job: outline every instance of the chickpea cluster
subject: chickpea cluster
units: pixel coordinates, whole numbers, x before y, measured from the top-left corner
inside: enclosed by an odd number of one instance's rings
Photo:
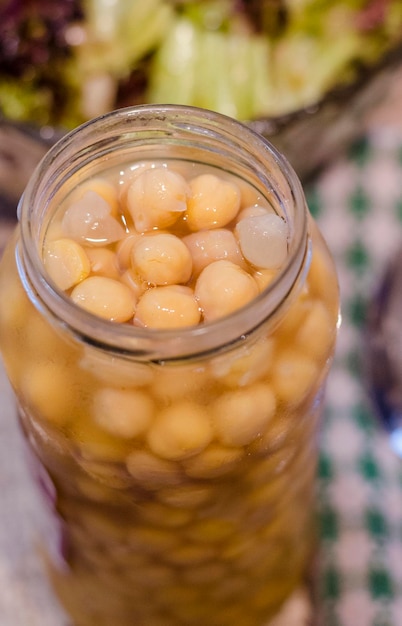
[[[212,168],[187,177],[171,164],[144,162],[112,176],[90,180],[78,187],[64,205],[47,235],[44,250],[44,264],[51,278],[58,288],[69,293],[75,303],[94,314],[115,322],[128,322],[140,327],[155,328],[177,328],[212,321],[229,314],[253,300],[267,284],[261,277],[272,278],[286,260],[288,241],[287,224],[251,186],[241,185],[232,176],[217,175]]]
[[[302,579],[310,554],[311,512],[316,466],[315,443],[324,383],[333,351],[338,313],[338,291],[333,265],[322,239],[311,220],[312,259],[305,283],[275,326],[258,329],[246,342],[202,359],[156,363],[121,358],[68,336],[44,318],[27,296],[19,278],[12,245],[0,265],[0,342],[8,374],[17,392],[24,431],[37,456],[41,483],[46,473],[52,486],[54,515],[60,520],[62,555],[69,566],[60,569],[54,561],[49,563],[55,589],[78,626],[191,626],[254,626],[265,623]],[[77,186],[49,228],[44,247],[44,263],[55,284],[86,309],[109,320],[149,327],[176,327],[216,319],[244,303],[263,290],[287,258],[287,226],[253,189],[234,179],[217,177],[208,169],[191,176],[170,166],[143,163],[132,171],[128,167],[120,183],[115,174]],[[269,232],[269,245],[259,240],[260,233]],[[219,198],[219,210],[214,210],[210,196]],[[252,247],[248,238],[256,230],[256,243]]]

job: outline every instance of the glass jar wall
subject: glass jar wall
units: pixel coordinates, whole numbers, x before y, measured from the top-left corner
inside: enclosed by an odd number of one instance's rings
[[[7,372],[16,394],[21,425],[34,457],[45,501],[59,532],[58,553],[47,551],[46,564],[56,592],[77,626],[206,626],[262,626],[306,575],[314,543],[314,490],[317,454],[317,435],[324,388],[334,347],[338,317],[337,277],[328,250],[306,207],[301,187],[291,167],[266,141],[237,122],[214,113],[190,108],[149,106],[122,110],[91,122],[71,133],[52,149],[37,169],[19,205],[19,227],[0,264],[0,345]],[[210,171],[237,181],[243,198],[264,203],[288,225],[287,258],[278,271],[254,270],[253,279],[258,286],[255,297],[228,315],[184,327],[159,329],[108,321],[82,308],[54,284],[43,261],[44,250],[59,228],[58,213],[77,188],[93,180],[115,182],[120,202],[136,164],[170,165],[186,176]],[[117,244],[108,245],[115,254]]]

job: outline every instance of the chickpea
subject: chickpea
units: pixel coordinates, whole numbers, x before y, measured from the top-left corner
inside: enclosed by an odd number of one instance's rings
[[[110,465],[110,464],[123,463],[128,451],[128,444],[127,440],[121,437],[116,437],[109,432],[102,428],[93,419],[83,419],[81,415],[74,423],[71,429],[73,441],[79,452],[79,462],[81,466],[89,475],[95,477],[98,481],[101,477],[105,478],[105,482],[110,481],[119,485],[124,477],[124,484],[127,484],[127,476],[123,476],[123,472]],[[93,410],[93,405],[87,411]]]
[[[50,222],[47,228],[46,233],[46,242],[54,241],[55,240],[64,238],[65,235],[63,230],[61,221],[61,217],[57,216]]]
[[[206,367],[201,366],[191,367],[187,366],[181,367],[177,365],[160,367],[156,372],[152,388],[152,393],[163,402],[167,404],[176,399],[183,399],[187,397],[194,399],[199,395],[202,395],[209,381]]]
[[[277,269],[281,267],[285,261],[288,253],[287,248],[288,228],[286,222],[277,215],[273,213],[268,213],[260,215],[251,216],[239,221],[236,226],[236,232],[238,237],[241,250],[245,258],[253,265],[260,268],[269,269]]]
[[[92,460],[89,458],[81,457],[77,459],[78,464],[91,478],[107,488],[110,489],[123,491],[131,486],[131,481],[129,476],[121,470],[119,465],[117,465],[118,461],[115,463],[105,462],[105,457],[100,455],[100,449],[97,450],[91,446],[87,450],[85,446],[81,446],[89,457],[91,452],[98,452],[99,456],[99,460]]]
[[[268,385],[261,383],[257,383],[250,387],[227,392],[218,397],[212,405],[211,410],[214,427],[221,442],[228,446],[242,446],[247,445],[264,433],[268,425],[274,416],[276,408],[276,403],[274,393]]]
[[[132,292],[135,296],[137,301],[142,295],[149,287],[132,269],[126,269],[120,277],[121,282],[125,284]]]
[[[135,450],[128,455],[126,462],[127,468],[131,476],[145,489],[159,489],[160,487],[179,484],[182,479],[182,475],[176,463],[165,459],[162,459],[144,450]]]
[[[77,398],[77,393],[70,375],[69,368],[64,365],[55,363],[51,361],[41,362],[36,362],[27,363],[22,372],[20,382],[23,397],[26,405],[32,408],[34,413],[36,413],[49,422],[58,426],[62,426],[69,422],[74,412],[73,408]]]
[[[182,242],[180,238],[172,234],[163,233],[150,236],[145,236],[138,239],[134,244],[131,255],[132,267],[140,276],[145,281],[153,285],[168,285],[186,283],[190,278],[192,271],[192,260],[191,255],[186,245]]]
[[[216,357],[211,364],[214,377],[229,387],[244,387],[265,377],[270,370],[274,365],[273,356],[274,346],[274,342],[273,338],[261,338],[253,344],[240,349],[238,347],[234,354],[226,354]]]
[[[333,322],[327,309],[321,301],[316,300],[311,302],[311,306],[308,314],[302,326],[298,328],[295,338],[299,348],[311,357],[320,360],[322,356],[327,354],[331,343],[335,340],[335,330]]]
[[[276,355],[275,366],[272,371],[272,382],[275,393],[279,400],[294,406],[302,402],[312,388],[316,385],[319,378],[319,372],[317,364],[308,357],[293,349],[289,348],[284,348]]]
[[[122,272],[131,267],[131,256],[134,243],[142,236],[135,232],[130,232],[126,237],[118,242],[116,246],[116,252],[118,268]]]
[[[190,190],[191,194],[187,203],[186,219],[188,227],[193,231],[205,229],[221,228],[227,225],[237,214],[240,208],[240,191],[236,184],[211,174],[203,174],[198,176],[190,181]]]
[[[252,204],[254,205],[247,206],[241,210],[237,216],[237,222],[250,217],[254,217],[273,213],[272,207],[268,207],[257,204]]]
[[[155,165],[151,162],[145,161],[140,163],[136,163],[131,166],[120,172],[118,183],[118,195],[120,202],[122,206],[127,206],[127,196],[128,190],[130,186],[133,182],[140,174],[149,169],[154,169]]]
[[[335,285],[332,289],[328,289],[328,285],[332,284],[333,268],[333,263],[328,251],[326,245],[317,231],[316,227],[312,227],[312,232],[315,233],[318,239],[318,245],[315,246],[312,257],[309,272],[307,278],[307,287],[311,297],[322,299],[325,303],[331,316],[335,317],[339,315],[338,294],[338,290]]]
[[[144,232],[157,228],[164,228],[175,223],[184,212],[187,206],[188,186],[184,178],[180,175],[163,167],[152,169],[146,169],[135,178],[127,190],[127,206],[137,231]]]
[[[110,213],[114,216],[118,215],[119,206],[118,193],[116,187],[108,180],[101,178],[94,178],[83,183],[74,189],[74,190],[70,195],[70,203],[77,201],[83,197],[88,191],[95,193],[103,199],[109,205]]]
[[[107,248],[91,248],[85,248],[85,252],[90,262],[90,271],[92,275],[104,276],[109,278],[118,279],[120,277],[118,269],[116,254],[111,250]]]
[[[87,191],[80,199],[70,205],[65,212],[62,219],[62,229],[65,236],[84,243],[88,246],[101,246],[118,241],[124,238],[126,234],[125,230],[120,222],[111,215],[111,209],[109,205],[103,198],[93,191]]]
[[[144,292],[138,303],[134,319],[134,323],[139,326],[163,329],[171,329],[198,324],[201,314],[197,301],[192,290],[188,287],[176,285],[156,287]]]
[[[154,375],[152,367],[146,363],[134,362],[130,360],[125,360],[100,351],[92,346],[86,345],[79,363],[80,368],[90,373],[98,381],[105,383],[109,386],[122,387],[143,387],[153,382]]]
[[[203,450],[211,441],[213,434],[208,414],[204,408],[190,401],[183,400],[175,403],[160,412],[148,433],[147,440],[152,451],[157,455],[165,459],[176,460],[184,459],[192,456]]]
[[[258,295],[258,286],[252,276],[231,261],[221,260],[216,261],[205,267],[198,278],[195,289],[195,296],[198,301],[202,311],[205,321],[209,322],[223,316],[228,315],[248,303]]]
[[[50,277],[59,289],[64,291],[69,289],[83,280],[90,274],[90,261],[84,250],[78,243],[71,239],[63,238],[48,243],[45,248],[44,255],[44,265]]]
[[[42,317],[36,309],[31,309],[25,330],[24,353],[25,361],[31,361],[36,362],[40,361],[52,363],[58,355],[58,362],[69,366],[76,358],[79,353],[79,349],[71,343],[65,341],[61,335],[56,329],[45,317]]]
[[[211,444],[202,452],[184,462],[185,470],[188,476],[195,478],[213,478],[226,475],[235,469],[242,459],[244,454],[244,450],[237,448],[229,448],[222,446]]]
[[[278,274],[278,270],[266,269],[259,269],[252,274],[259,288],[259,291],[262,292],[272,283]]]
[[[212,262],[223,259],[228,260],[240,266],[244,266],[244,261],[235,237],[231,231],[227,229],[216,229],[214,230],[206,230],[192,233],[184,237],[183,241],[190,251],[193,264],[193,272],[197,277],[203,269]]]
[[[303,295],[296,299],[287,312],[285,317],[279,324],[277,334],[278,341],[287,345],[289,342],[289,338],[291,338],[297,333],[300,328],[302,328],[311,308],[311,299]]]
[[[125,322],[129,320],[133,317],[135,309],[136,301],[135,295],[127,286],[120,282],[110,278],[97,276],[92,276],[83,281],[72,290],[71,297],[74,303],[93,314],[108,320],[116,322]]]
[[[106,431],[117,437],[121,437],[125,439],[133,438],[143,433],[151,423],[154,415],[154,405],[152,400],[148,394],[141,390],[135,389],[128,390],[124,389],[106,388],[102,388],[96,392],[93,401],[93,417],[96,423]]]
[[[165,504],[155,501],[150,500],[143,504],[139,510],[139,514],[144,521],[153,525],[168,528],[180,528],[187,525],[191,520],[193,516],[193,512],[189,510],[171,507]]]
[[[7,307],[0,307],[0,324],[17,332],[20,337],[21,332],[27,325],[26,321],[30,313],[30,308],[31,304],[23,287],[21,282],[15,279],[14,273],[8,273],[7,276],[2,276],[2,297],[7,304]],[[13,262],[11,255],[13,251],[10,244],[3,253],[3,261],[7,255],[7,263]],[[11,331],[9,335],[14,334]]]
[[[213,492],[208,486],[199,484],[185,484],[177,486],[164,488],[158,491],[158,499],[166,505],[183,510],[193,510],[203,506],[213,498]]]

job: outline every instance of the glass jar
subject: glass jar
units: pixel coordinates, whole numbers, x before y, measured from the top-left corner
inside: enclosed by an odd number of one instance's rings
[[[19,205],[19,227],[0,264],[0,345],[8,376],[16,393],[20,422],[36,463],[38,478],[58,534],[57,553],[49,547],[45,561],[56,592],[77,626],[206,626],[259,626],[266,623],[306,575],[314,544],[313,519],[318,426],[324,386],[333,353],[338,317],[338,287],[333,262],[307,209],[301,186],[289,164],[266,140],[232,119],[210,112],[181,106],[144,106],[120,110],[88,123],[63,138],[44,158],[28,185]],[[218,320],[178,329],[153,329],[105,320],[79,307],[49,279],[42,260],[44,243],[54,227],[54,217],[67,196],[78,186],[113,171],[126,175],[133,163],[155,161],[193,168],[206,167],[229,175],[264,200],[289,225],[287,260],[274,278],[263,271],[254,274],[261,291],[251,302]]]

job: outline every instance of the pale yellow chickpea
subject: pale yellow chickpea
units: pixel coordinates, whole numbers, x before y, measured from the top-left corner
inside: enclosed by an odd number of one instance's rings
[[[318,383],[320,376],[320,372],[316,363],[309,357],[294,349],[285,347],[277,352],[279,353],[275,357],[275,367],[272,371],[272,381],[273,389],[279,401],[285,402],[292,406],[301,403],[304,399]]]
[[[145,503],[143,503],[138,513],[142,520],[146,523],[167,528],[176,528],[178,529],[188,524],[191,520],[193,516],[193,511],[180,508],[175,508],[156,501],[149,500]]]
[[[85,252],[90,262],[90,273],[93,275],[103,276],[114,279],[119,279],[120,275],[118,270],[118,266],[116,254],[110,248],[90,248],[85,248]]]
[[[202,484],[185,484],[172,487],[167,487],[158,491],[157,493],[159,501],[169,506],[183,510],[193,510],[204,505],[212,500],[214,496],[214,494],[210,487]]]
[[[122,273],[120,277],[121,282],[127,286],[132,292],[135,295],[137,302],[142,295],[149,287],[149,285],[141,279],[141,278],[136,272],[129,268]]]
[[[96,380],[105,383],[109,386],[122,387],[144,387],[152,383],[154,378],[154,372],[151,365],[144,363],[135,362],[105,353],[87,344],[84,348],[83,353],[78,363],[80,368],[91,374]]]
[[[311,299],[303,292],[291,305],[284,318],[279,324],[276,335],[279,342],[283,342],[284,344],[288,345],[291,339],[303,325],[309,313],[311,306]]]
[[[87,191],[82,197],[68,206],[62,218],[62,228],[64,235],[88,246],[103,246],[121,240],[126,236],[126,232],[122,224],[116,218],[111,215],[111,209],[108,203],[99,195],[92,191]]]
[[[314,247],[307,280],[308,291],[315,297],[325,299],[328,308],[336,315],[339,307],[338,298],[338,285],[335,285],[333,280],[334,272],[333,261],[329,252],[328,247],[317,227],[314,221],[310,219],[309,227],[314,238]],[[327,287],[331,284],[331,288]]]
[[[118,191],[114,184],[107,180],[102,178],[94,178],[77,186],[70,195],[69,198],[70,203],[74,202],[82,198],[88,191],[96,193],[107,202],[110,209],[110,213],[114,216],[118,215],[119,207]]]
[[[272,207],[263,206],[257,203],[258,204],[252,204],[242,209],[238,214],[236,220],[238,222],[245,218],[258,216],[265,215],[268,213],[273,213]]]
[[[238,186],[234,183],[211,174],[202,174],[190,181],[190,196],[187,203],[187,210],[185,215],[187,224],[190,230],[195,231],[206,229],[221,228],[225,226],[234,219],[240,208],[240,192]]]
[[[138,238],[134,243],[131,254],[131,259],[132,269],[140,275],[141,279],[153,285],[161,285],[184,284],[189,280],[192,272],[192,260],[190,252],[187,247],[180,238],[172,234],[166,233],[162,233]]]
[[[205,387],[209,381],[208,373],[205,365],[193,366],[195,367],[174,365],[168,366],[166,365],[155,370],[155,376],[152,387],[152,393],[164,403],[169,403],[173,400],[181,398],[194,398],[204,393]]]
[[[126,462],[126,466],[131,476],[145,489],[159,489],[160,487],[179,484],[182,480],[182,474],[176,463],[165,459],[160,458],[151,453],[144,450],[135,450],[128,455]]]
[[[268,338],[260,337],[259,340],[241,349],[237,348],[233,353],[228,353],[215,357],[211,362],[211,369],[214,377],[229,387],[243,387],[259,380],[263,379],[274,365],[273,355],[274,349],[274,342],[273,338]]]
[[[226,446],[244,446],[249,444],[264,433],[275,414],[276,402],[273,391],[269,385],[261,383],[257,383],[247,388],[225,392],[214,401],[211,406],[211,414],[214,428],[220,441]]]
[[[287,257],[288,251],[288,227],[285,221],[279,216],[274,213],[267,213],[261,215],[249,216],[237,222],[236,227],[236,233],[243,256],[253,265],[259,268],[268,269],[279,269],[284,263]]]
[[[83,280],[89,275],[91,268],[90,261],[84,249],[74,239],[64,238],[54,241],[48,242],[45,247],[43,260],[46,269],[50,277],[58,288],[64,291],[69,289]]]
[[[240,463],[244,455],[243,449],[239,448],[230,448],[216,444],[211,444],[202,452],[184,462],[185,471],[187,475],[193,478],[213,478],[226,475],[235,469],[236,465]]]
[[[20,380],[21,393],[25,404],[32,409],[33,414],[57,426],[62,426],[70,422],[74,413],[74,405],[77,400],[77,391],[71,378],[68,366],[61,363],[56,363],[52,361],[38,362],[34,360],[25,364],[21,373]]]
[[[72,441],[79,451],[79,458],[89,463],[81,466],[91,475],[96,474],[97,476],[102,474],[102,469],[97,467],[98,463],[104,465],[104,472],[105,476],[112,477],[114,470],[108,463],[123,463],[128,452],[128,447],[132,443],[121,437],[116,437],[110,432],[98,425],[95,420],[90,419],[79,414],[76,418],[71,428],[71,435]],[[93,409],[93,404],[89,399],[88,406],[84,413],[89,414]]]
[[[24,353],[25,361],[31,360],[36,362],[43,361],[53,362],[56,354],[58,358],[58,362],[68,367],[74,363],[80,352],[80,348],[76,345],[65,340],[55,327],[51,325],[45,317],[42,317],[36,309],[32,308],[26,322],[24,342]],[[72,367],[72,372],[76,369]]]
[[[310,309],[304,321],[295,334],[295,341],[299,349],[310,357],[320,361],[323,356],[327,355],[331,345],[335,340],[336,330],[332,319],[325,305],[320,300],[312,300]]]
[[[121,170],[119,174],[119,178],[117,183],[118,191],[118,197],[121,204],[124,208],[127,204],[127,196],[128,190],[130,186],[137,177],[146,170],[155,168],[155,164],[149,161],[143,161],[145,162],[135,163],[131,166]]]
[[[93,418],[98,425],[103,429],[116,437],[121,437],[125,439],[133,438],[145,432],[152,422],[155,411],[154,404],[148,393],[138,389],[131,389],[101,388],[95,394],[93,400]]]
[[[278,270],[266,269],[259,269],[253,272],[253,276],[259,288],[260,292],[264,291],[275,279],[278,273]]]
[[[229,314],[245,305],[257,296],[259,292],[257,284],[251,275],[231,261],[221,260],[212,263],[205,267],[198,278],[195,288],[195,296],[198,301],[202,311],[205,321],[211,321]]]
[[[135,294],[124,284],[116,280],[107,277],[95,276],[90,276],[74,288],[71,294],[71,297],[74,303],[93,314],[108,320],[115,322],[125,322],[131,319],[135,313],[136,299]]]
[[[145,232],[157,228],[164,228],[175,223],[186,209],[189,190],[187,183],[182,176],[164,167],[159,167],[152,169],[146,169],[135,178],[127,190],[127,207],[133,220],[137,232]]]
[[[212,262],[219,260],[228,260],[242,267],[245,265],[244,260],[242,256],[236,239],[231,231],[227,229],[216,229],[212,230],[204,230],[192,233],[184,237],[183,241],[190,251],[193,264],[193,273],[197,277],[203,269]]]
[[[61,216],[56,216],[49,224],[46,230],[46,237],[45,241],[48,242],[53,241],[57,239],[62,239],[65,235],[62,227]]]
[[[116,254],[118,267],[121,273],[122,272],[131,267],[131,255],[134,244],[141,235],[135,232],[130,232],[126,237],[119,241],[116,245]]]
[[[199,324],[201,313],[193,291],[188,287],[177,285],[169,285],[152,288],[144,292],[137,305],[136,312],[134,319],[134,324],[139,326],[152,328],[167,329],[172,329]]]
[[[131,478],[115,467],[109,462],[105,462],[104,458],[97,460],[91,460],[79,457],[77,461],[79,465],[91,478],[107,488],[117,491],[121,490],[123,491],[131,486]]]
[[[180,460],[193,456],[207,447],[213,437],[213,433],[207,410],[191,401],[182,400],[175,403],[160,412],[151,427],[147,435],[147,440],[151,450],[158,456],[171,460]]]
[[[17,269],[15,265],[15,244],[17,232],[13,235],[3,253],[1,270],[2,290],[2,297],[8,305],[0,307],[0,322],[3,328],[7,328],[11,331],[15,329],[22,330],[26,325],[27,318],[32,305],[31,304],[21,282],[17,277]]]

